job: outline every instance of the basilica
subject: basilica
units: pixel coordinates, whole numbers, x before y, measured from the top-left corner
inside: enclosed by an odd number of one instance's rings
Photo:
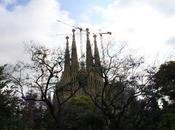
[[[93,41],[94,47],[93,51],[91,45],[90,40],[90,36],[89,29],[86,29],[86,55],[80,57],[82,58],[78,59],[77,52],[76,40],[75,35],[75,29],[73,29],[72,32],[72,41],[71,50],[69,47],[69,38],[67,35],[66,40],[66,47],[64,57],[64,70],[62,74],[60,83],[59,84],[65,85],[64,89],[70,88],[70,89],[74,90],[78,88],[79,88],[78,92],[75,94],[85,94],[83,90],[87,90],[91,93],[97,94],[103,84],[102,74],[102,70],[99,52],[97,45],[96,35],[95,34],[93,35],[94,43]]]

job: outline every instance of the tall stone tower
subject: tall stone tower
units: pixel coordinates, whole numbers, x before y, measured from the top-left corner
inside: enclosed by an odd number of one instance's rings
[[[69,98],[71,94],[77,90],[75,96],[80,95],[86,95],[85,90],[92,94],[93,95],[98,96],[101,92],[104,84],[102,76],[102,69],[100,59],[100,57],[97,45],[96,35],[93,36],[94,40],[94,54],[93,56],[89,35],[90,37],[89,29],[86,29],[86,59],[83,64],[85,64],[85,67],[79,67],[79,63],[78,59],[76,43],[75,35],[75,31],[73,28],[72,33],[72,46],[70,51],[69,48],[69,38],[67,35],[66,40],[66,47],[64,57],[64,68],[63,72],[61,76],[61,80],[57,84],[53,98],[54,109],[55,113],[57,113],[59,104],[60,101]],[[58,101],[57,95],[59,95],[59,102]],[[71,56],[70,54],[71,51]]]
[[[71,72],[72,76],[78,75],[77,74],[79,70],[79,64],[78,60],[77,51],[75,37],[75,31],[73,28],[72,32],[73,30],[72,42],[72,46],[71,61]]]
[[[69,38],[67,35],[66,40],[66,46],[64,60],[65,60],[64,63],[64,72],[63,70],[61,81],[64,82],[70,82],[71,78],[70,74],[71,70],[71,68],[70,61],[71,63],[70,59],[69,46],[69,40],[68,42]]]
[[[96,73],[97,73],[102,76],[102,68],[100,60],[99,51],[98,50],[96,37],[98,36],[94,35],[93,38],[94,36],[94,58],[95,62],[94,60],[94,65]]]
[[[93,93],[97,93],[99,91],[103,84],[102,73],[101,68],[100,57],[97,45],[96,35],[93,36],[94,40],[94,54],[93,56],[90,40],[90,36],[89,29],[86,29],[86,55],[85,68],[79,68],[79,64],[76,45],[75,35],[75,31],[73,28],[72,33],[72,42],[71,55],[70,57],[69,48],[69,44],[68,37],[66,37],[66,45],[65,56],[64,70],[62,74],[61,83],[64,84],[68,84],[70,85],[64,87],[71,87],[72,89],[79,88],[80,88],[80,92],[79,90],[78,94],[83,94],[83,88],[86,87],[86,91],[87,90]]]
[[[91,47],[89,36],[90,32],[89,34],[89,29],[86,29],[87,36],[86,34],[87,38],[86,45],[86,69],[88,72],[92,71],[93,67],[93,59]]]

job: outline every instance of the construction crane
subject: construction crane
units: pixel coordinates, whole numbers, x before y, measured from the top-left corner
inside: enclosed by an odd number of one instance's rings
[[[80,34],[80,49],[81,57],[83,57],[83,46],[82,39],[83,41],[82,36],[82,31],[84,31],[81,27],[72,25],[57,19],[56,21],[61,23],[67,26],[74,28],[75,30],[79,30]]]
[[[81,56],[80,57],[80,61],[83,62],[83,56],[84,58],[83,51],[83,45],[82,40],[83,42],[82,36],[82,32],[85,31],[86,31],[86,30],[78,26],[74,26],[72,25],[57,19],[56,21],[61,23],[67,26],[74,28],[75,30],[79,30],[80,34],[79,32],[80,36],[80,50]],[[101,43],[102,57],[103,63],[105,59],[104,47],[103,44],[103,35],[112,35],[112,32],[101,32],[103,33],[98,33],[100,36]]]
[[[104,33],[99,33],[100,37],[101,45],[102,55],[102,59],[104,63],[105,60],[105,55],[103,43],[103,35],[112,35],[112,32],[102,32]]]

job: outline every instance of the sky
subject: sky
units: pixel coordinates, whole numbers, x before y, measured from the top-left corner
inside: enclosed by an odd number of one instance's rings
[[[25,48],[26,44],[39,43],[53,48],[58,47],[65,48],[65,35],[61,34],[70,34],[72,29],[71,25],[79,26],[83,28],[89,28],[91,32],[96,33],[109,31],[113,34],[110,36],[104,35],[104,47],[110,40],[116,46],[124,44],[127,46],[127,51],[135,55],[145,57],[145,60],[152,64],[156,60],[161,63],[167,60],[171,60],[175,59],[175,0],[0,0],[0,56],[1,54],[0,64],[11,63],[15,63],[18,61],[27,59],[24,48]],[[58,19],[70,25],[57,22]],[[80,50],[80,46],[78,42],[77,43],[78,50]],[[100,49],[100,42],[97,43]],[[85,44],[82,45],[85,49]]]

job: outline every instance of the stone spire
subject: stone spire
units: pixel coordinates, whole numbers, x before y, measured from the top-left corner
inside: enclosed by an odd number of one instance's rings
[[[62,80],[66,80],[65,81],[69,79],[70,79],[70,59],[69,46],[69,40],[68,42],[69,37],[67,35],[66,40],[66,46],[65,55],[64,59],[65,57],[64,70],[62,76]]]
[[[71,60],[71,72],[73,73],[77,73],[79,69],[78,57],[77,56],[77,51],[75,37],[75,29],[73,29],[72,32],[73,32],[72,43],[72,47]]]
[[[100,60],[99,51],[97,46],[97,42],[96,38],[97,36],[96,35],[92,36],[94,37],[94,56],[95,62],[94,60],[95,67],[95,71],[100,74],[101,74],[101,64]]]
[[[86,31],[87,33],[87,37],[86,50],[86,66],[87,70],[90,70],[91,72],[93,65],[93,59],[91,47],[90,43],[89,34],[89,30],[87,27]]]
[[[101,66],[99,53],[97,45],[96,37],[98,36],[94,35],[93,38],[94,36],[94,56],[95,62],[95,66]]]

